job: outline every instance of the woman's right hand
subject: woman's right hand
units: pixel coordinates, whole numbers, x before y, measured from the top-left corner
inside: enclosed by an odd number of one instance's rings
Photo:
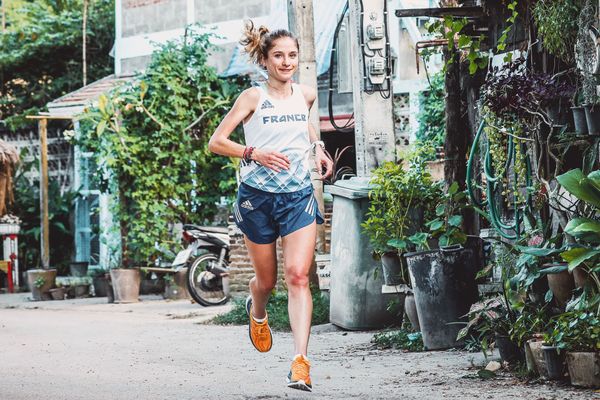
[[[269,168],[279,173],[282,169],[286,170],[289,169],[290,163],[288,157],[281,153],[276,151],[268,150],[254,149],[252,153],[251,159],[255,161],[261,165]]]

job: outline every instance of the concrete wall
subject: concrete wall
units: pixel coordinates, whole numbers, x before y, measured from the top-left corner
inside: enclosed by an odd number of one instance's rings
[[[268,15],[270,11],[270,1],[260,0],[246,0],[242,1],[222,0],[194,0],[195,7],[195,13],[194,17],[195,21],[205,24],[233,20],[241,20],[247,18],[252,18],[260,16]]]
[[[186,26],[187,16],[187,11],[186,0],[123,0],[122,7],[122,36],[126,37],[148,33],[170,30],[180,28]]]
[[[246,0],[242,1],[226,0],[117,0],[116,5],[117,9],[116,28],[117,36],[115,56],[115,72],[120,75],[128,75],[144,69],[147,65],[154,46],[150,42],[160,43],[182,36],[185,28],[188,24],[200,23],[208,27],[217,26],[216,32],[223,36],[224,32],[229,32],[227,39],[218,39],[218,44],[224,51],[216,52],[209,58],[209,63],[222,72],[227,66],[234,48],[241,34],[244,19],[263,17],[269,14],[271,10],[271,1],[259,0]]]

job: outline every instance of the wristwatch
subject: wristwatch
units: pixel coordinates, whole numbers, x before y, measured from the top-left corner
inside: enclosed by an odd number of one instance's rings
[[[321,146],[322,149],[325,150],[325,145],[323,141],[319,140],[312,142],[311,145],[312,148],[315,149],[317,145]]]

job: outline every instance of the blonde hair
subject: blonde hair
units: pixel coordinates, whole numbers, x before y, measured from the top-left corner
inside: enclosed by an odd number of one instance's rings
[[[299,48],[298,40],[292,33],[284,29],[280,29],[273,31],[262,25],[257,29],[251,19],[245,22],[242,38],[239,43],[244,47],[245,51],[249,56],[252,62],[259,64],[261,64],[267,59],[269,50],[274,46],[274,41],[280,38],[289,37],[295,41],[297,48]]]

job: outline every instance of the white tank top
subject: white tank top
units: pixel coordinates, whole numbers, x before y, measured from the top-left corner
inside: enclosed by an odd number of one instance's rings
[[[309,111],[303,94],[300,87],[296,84],[292,84],[292,95],[285,99],[277,99],[270,96],[264,86],[259,86],[260,98],[253,114],[247,122],[243,124],[246,145],[263,150],[275,150],[287,156],[290,161],[289,169],[278,172],[254,162],[247,163],[242,160],[240,173],[242,182],[257,189],[273,193],[293,192],[303,189],[311,184],[309,164],[310,149],[311,147],[308,130]]]

